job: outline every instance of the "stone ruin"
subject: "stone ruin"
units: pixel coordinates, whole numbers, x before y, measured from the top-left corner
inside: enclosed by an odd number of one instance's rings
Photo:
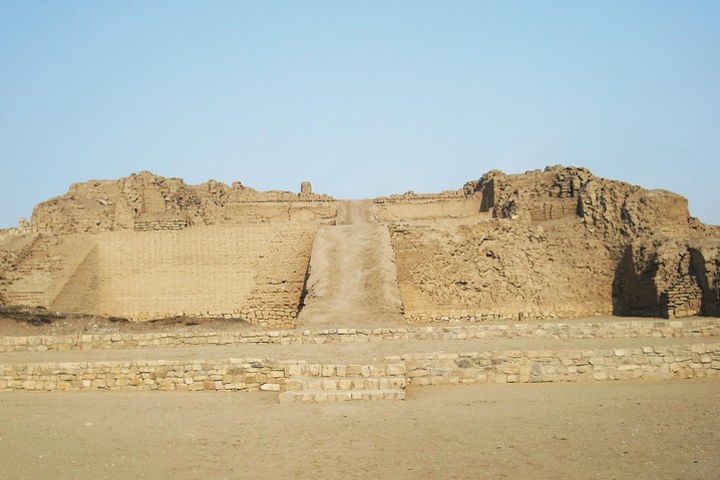
[[[2,243],[1,299],[5,305],[38,306],[56,311],[122,317],[140,320],[173,316],[197,316],[242,318],[260,326],[290,325],[297,314],[315,231],[318,225],[334,221],[335,203],[332,198],[307,191],[300,194],[278,191],[259,192],[236,182],[230,186],[214,181],[195,186],[186,185],[181,179],[159,177],[147,171],[114,181],[92,181],[72,186],[67,194],[42,203],[35,208],[29,225],[20,231],[6,231]]]
[[[393,256],[377,256],[393,270],[405,321],[416,323],[457,320],[470,321],[617,315],[674,317],[720,315],[720,228],[706,225],[689,216],[686,199],[668,191],[652,190],[597,177],[585,169],[557,166],[513,176],[494,170],[456,190],[432,194],[409,193],[374,199],[370,204],[373,219],[387,230]],[[165,178],[144,172],[114,181],[94,181],[73,185],[66,194],[37,205],[30,220],[18,228],[0,231],[0,302],[4,308],[39,307],[54,311],[129,318],[139,320],[178,316],[238,318],[265,327],[295,326],[303,304],[316,233],[335,224],[341,201],[313,193],[309,182],[303,182],[300,193],[254,190],[236,182],[229,186],[213,180],[193,187],[176,178]]]
[[[458,316],[464,308],[468,320],[479,314],[491,318],[573,317],[604,314],[674,317],[697,315],[719,316],[718,304],[720,228],[704,225],[689,215],[686,199],[671,192],[645,189],[624,183],[595,177],[587,169],[555,166],[514,176],[492,171],[458,191],[432,200],[424,196],[406,197],[404,204],[445,204],[433,217],[436,221],[403,223],[394,213],[394,204],[381,201],[390,211],[386,216],[393,219],[394,242],[399,267],[399,278],[406,310],[416,310],[418,316]],[[442,220],[454,214],[460,217],[470,198],[482,220],[472,222]],[[424,206],[416,211],[423,217]]]

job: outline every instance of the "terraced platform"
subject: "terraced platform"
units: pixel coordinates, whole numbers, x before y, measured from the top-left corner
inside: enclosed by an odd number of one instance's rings
[[[259,391],[277,392],[281,401],[333,401],[383,399],[405,399],[406,388],[446,384],[563,382],[710,377],[720,377],[720,319],[706,318],[673,321],[617,319],[606,323],[575,322],[544,324],[467,325],[376,329],[340,329],[264,332],[206,333],[191,337],[152,335],[130,341],[90,336],[69,339],[44,337],[42,341],[31,337],[3,338],[3,344],[10,350],[0,354],[0,390],[96,390]],[[178,341],[170,344],[151,345],[163,339]]]

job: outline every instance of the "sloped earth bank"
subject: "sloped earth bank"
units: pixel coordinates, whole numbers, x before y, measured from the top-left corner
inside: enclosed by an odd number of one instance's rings
[[[338,204],[336,225],[321,227],[317,233],[312,251],[303,307],[298,320],[302,326],[342,326],[359,328],[367,325],[387,326],[403,323],[402,308],[389,232],[386,227],[378,223],[373,215],[373,205],[371,201],[345,201]]]
[[[138,322],[120,318],[73,314],[58,314],[54,312],[31,310],[16,312],[0,312],[0,337],[11,336],[34,335],[102,334],[119,333],[174,333],[205,332],[209,331],[220,332],[257,331],[259,327],[238,319],[207,318],[197,317],[177,317]]]
[[[410,389],[408,402],[352,402],[337,404],[277,404],[276,395],[115,393],[47,394],[6,393],[0,396],[0,458],[4,459],[0,477],[18,479],[57,478],[96,479],[154,478],[194,479],[287,478],[498,479],[610,479],[614,478],[693,479],[717,478],[720,467],[720,381],[683,381],[426,387],[417,395]]]

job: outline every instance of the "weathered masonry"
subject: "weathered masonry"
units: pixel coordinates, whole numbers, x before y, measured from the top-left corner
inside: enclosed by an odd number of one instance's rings
[[[720,315],[720,227],[705,225],[688,214],[687,201],[679,195],[600,178],[580,167],[552,167],[511,176],[494,170],[458,189],[434,194],[407,193],[360,202],[340,202],[303,184],[299,193],[254,190],[236,182],[229,186],[215,181],[193,186],[146,172],[113,181],[94,181],[73,185],[67,194],[38,204],[30,221],[0,232],[0,307],[41,307],[55,311],[145,320],[173,316],[238,318],[266,328],[294,327],[317,311],[329,316],[327,305],[363,305],[359,316],[383,318],[395,325],[405,323],[466,322],[569,318],[608,314],[673,318]],[[360,224],[344,225],[337,211],[356,212],[361,203],[363,220]],[[339,310],[331,318],[340,323],[353,316]],[[347,295],[357,296],[355,304],[340,301]]]

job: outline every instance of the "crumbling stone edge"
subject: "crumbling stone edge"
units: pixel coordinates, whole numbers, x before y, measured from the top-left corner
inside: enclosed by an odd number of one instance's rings
[[[8,336],[0,338],[0,352],[92,350],[155,347],[173,347],[199,345],[284,344],[354,343],[393,340],[457,340],[481,338],[506,338],[529,337],[554,338],[614,338],[653,337],[658,338],[681,337],[720,336],[720,318],[704,317],[695,319],[669,320],[650,319],[646,320],[619,320],[608,322],[549,322],[527,323],[412,326],[385,328],[350,328],[307,330],[268,330],[225,332],[131,333],[25,336]]]
[[[121,391],[165,390],[180,391],[261,391],[284,392],[301,388],[303,384],[297,380],[309,377],[321,379],[319,388],[333,390],[332,396],[344,390],[378,389],[384,379],[403,379],[401,387],[452,384],[497,383],[581,382],[637,379],[650,380],[677,378],[693,378],[720,377],[720,343],[698,343],[614,349],[499,351],[456,353],[407,354],[387,357],[381,365],[318,364],[301,361],[279,361],[268,359],[179,360],[175,361],[156,360],[44,363],[0,365],[0,391],[85,391],[98,390]],[[338,378],[354,379],[343,384]]]

